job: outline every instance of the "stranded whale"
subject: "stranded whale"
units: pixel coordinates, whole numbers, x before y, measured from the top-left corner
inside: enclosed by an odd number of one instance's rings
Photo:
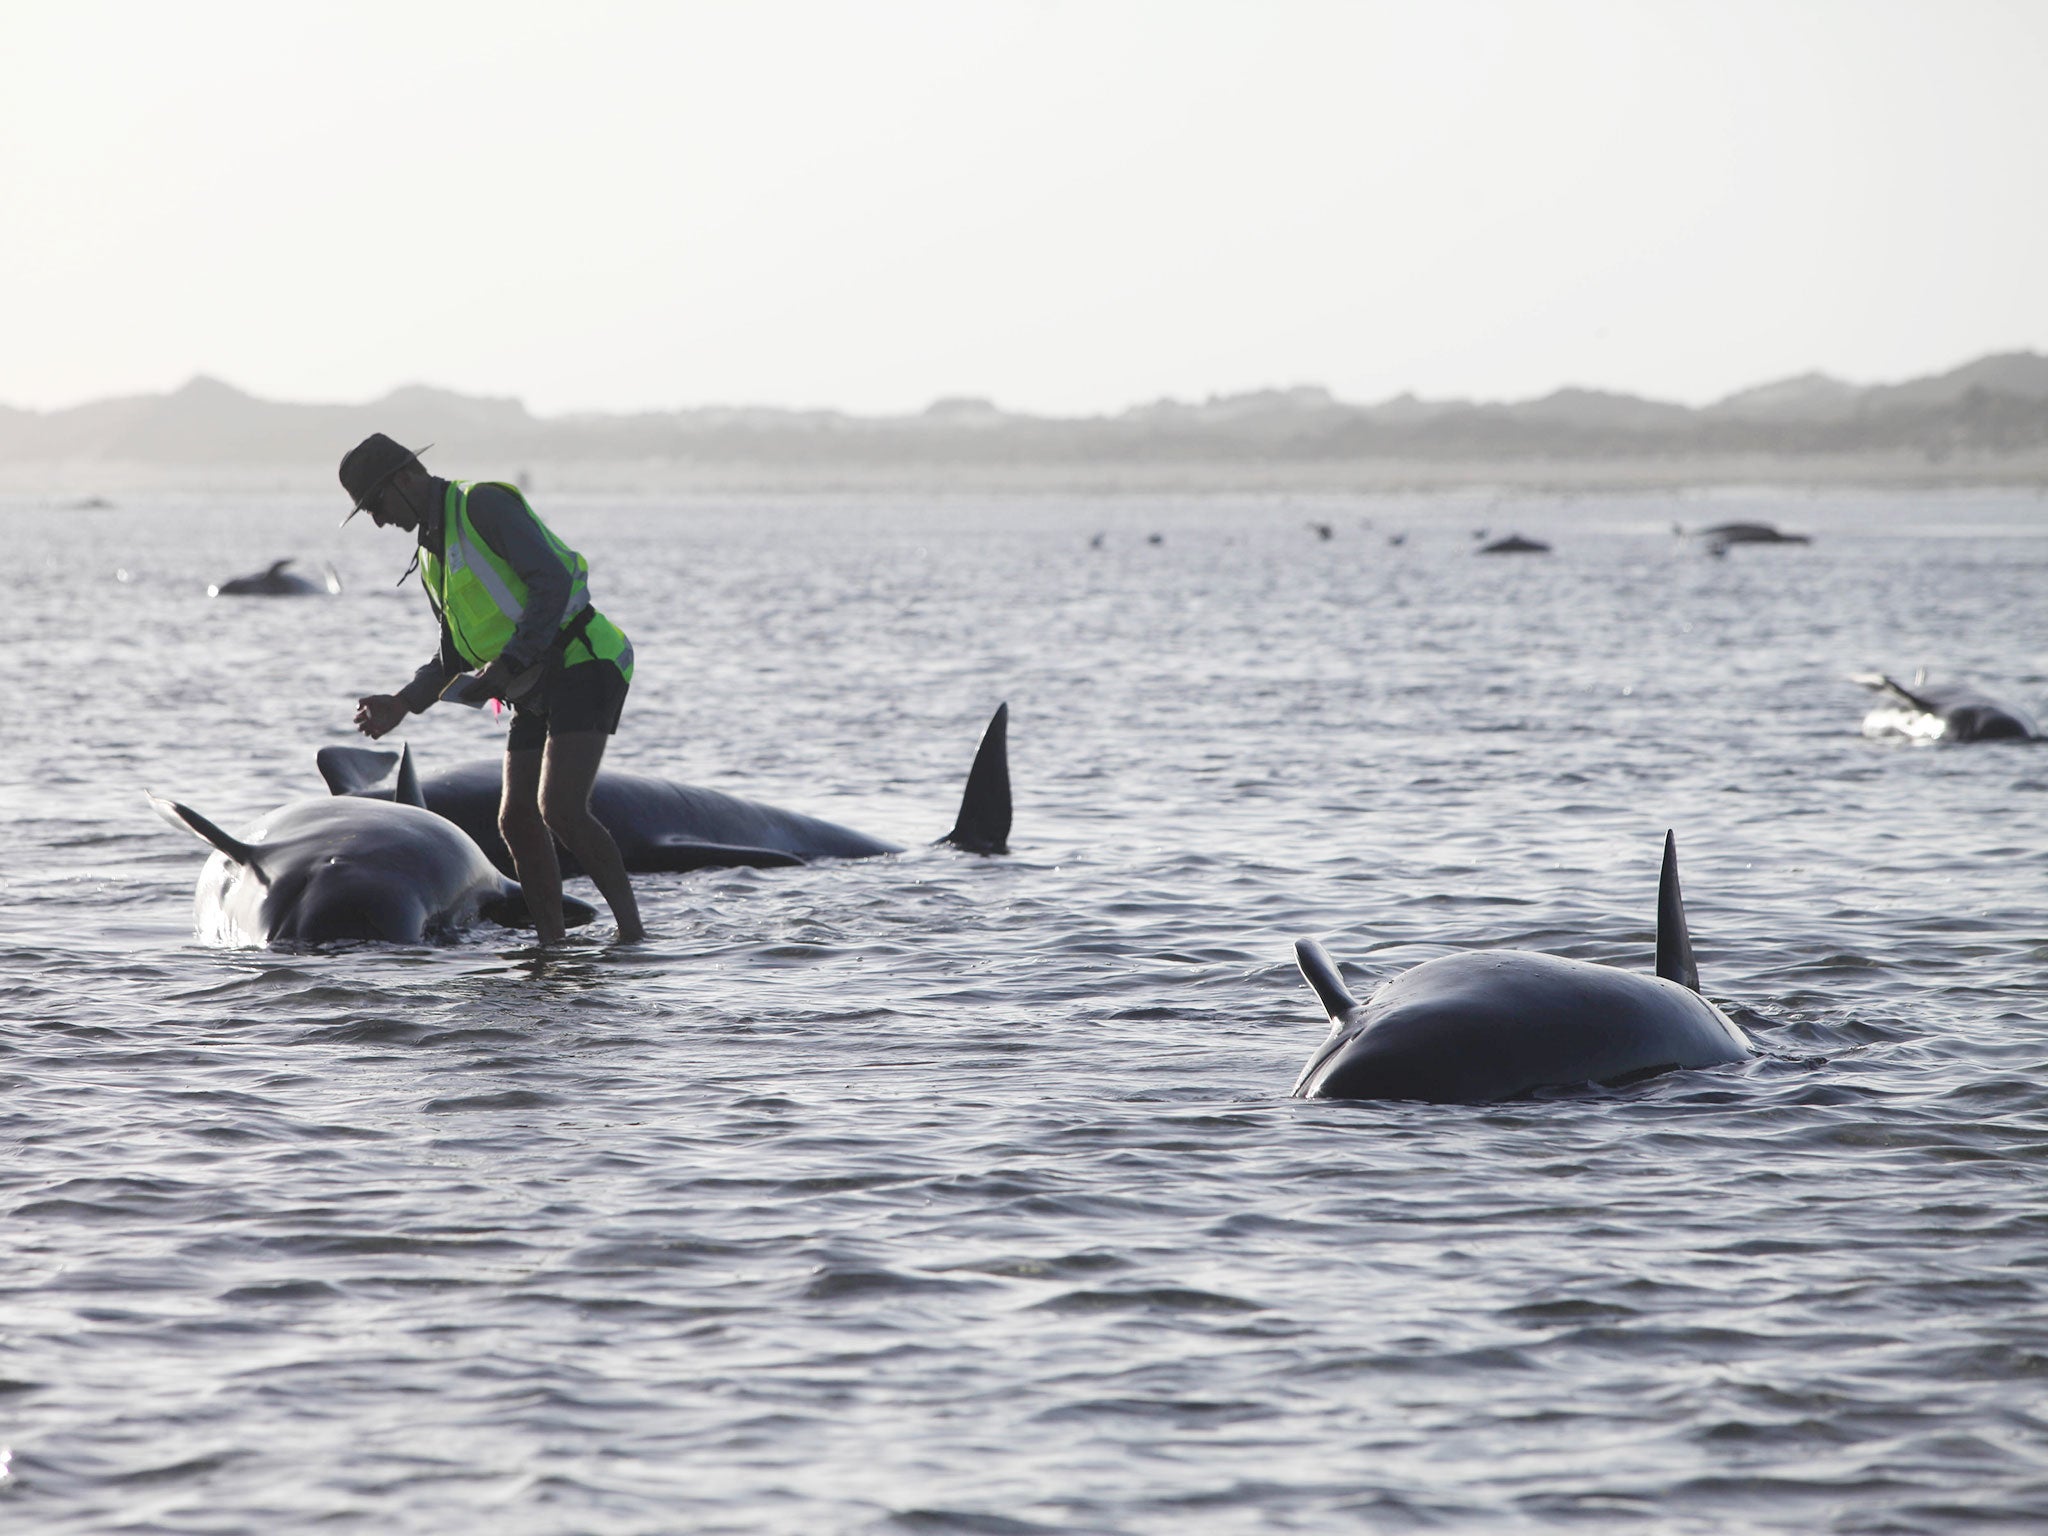
[[[1292,1093],[1299,1098],[1400,1099],[1473,1104],[1511,1098],[1547,1087],[1634,1081],[1672,1069],[1701,1067],[1742,1060],[1755,1054],[1742,1030],[1700,995],[1677,877],[1675,840],[1667,834],[1660,886],[1656,976],[1645,976],[1602,965],[1529,951],[1497,950],[1451,955],[1423,963],[1380,986],[1362,1005],[1355,999],[1322,948],[1308,939],[1296,944],[1300,968],[1331,1016],[1332,1032],[1301,1072]]]
[[[286,568],[294,563],[289,557],[275,561],[262,573],[234,578],[207,587],[209,597],[254,595],[261,596],[279,596],[323,594],[338,595],[342,590],[340,580],[332,565],[326,566],[324,580],[320,582],[289,572]]]
[[[1801,533],[1785,533],[1769,523],[1750,521],[1734,521],[1721,523],[1693,530],[1692,535],[1710,546],[1719,546],[1721,551],[1734,544],[1810,544],[1811,536]]]
[[[2040,727],[2024,712],[1959,683],[1927,683],[1921,675],[1909,689],[1884,674],[1860,674],[1854,679],[1886,696],[1866,715],[1861,729],[1866,736],[1896,735],[1919,741],[1975,742],[1979,741],[2041,739]]]
[[[1551,546],[1546,542],[1526,538],[1518,534],[1513,534],[1483,545],[1476,553],[1486,555],[1529,553],[1551,553]]]
[[[169,822],[193,833],[215,850],[202,869],[195,894],[196,929],[204,940],[225,945],[316,944],[346,939],[414,943],[445,939],[480,916],[510,927],[532,927],[520,886],[500,875],[466,832],[420,805],[409,759],[400,765],[401,802],[316,797],[280,806],[233,837],[184,805],[150,794],[150,804]],[[570,927],[593,921],[597,913],[588,904],[564,897],[564,916]]]
[[[598,774],[591,801],[593,812],[613,835],[629,872],[684,872],[703,868],[792,866],[830,858],[857,859],[902,852],[898,846],[824,820],[715,791],[647,775],[604,769]],[[982,854],[1005,854],[1012,818],[1006,743],[1007,706],[995,710],[971,767],[954,828],[937,841]],[[500,869],[511,873],[513,865],[496,826],[502,771],[498,760],[465,763],[422,777],[423,804],[465,830]],[[389,797],[391,790],[378,787],[395,761],[391,752],[331,746],[317,753],[318,769],[334,795]],[[580,872],[572,857],[557,845],[564,875]]]
[[[1692,534],[1708,554],[1717,558],[1725,557],[1732,546],[1739,544],[1790,544],[1803,545],[1811,543],[1810,536],[1802,533],[1785,533],[1768,523],[1736,520],[1693,530]],[[1686,532],[1681,525],[1674,524],[1674,532],[1682,535]]]

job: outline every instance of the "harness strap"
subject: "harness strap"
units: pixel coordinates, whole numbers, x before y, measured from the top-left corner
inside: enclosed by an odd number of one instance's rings
[[[568,646],[575,641],[585,641],[587,649],[592,650],[592,659],[596,659],[594,649],[590,647],[585,639],[587,628],[596,612],[595,607],[587,602],[574,619],[560,628],[551,647],[564,653],[565,659]]]

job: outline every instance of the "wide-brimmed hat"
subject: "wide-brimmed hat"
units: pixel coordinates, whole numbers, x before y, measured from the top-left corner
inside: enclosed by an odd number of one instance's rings
[[[342,520],[343,525],[359,512],[394,475],[416,461],[432,444],[416,450],[408,449],[383,433],[373,433],[345,455],[339,465],[339,478],[346,492],[354,498],[354,506]]]

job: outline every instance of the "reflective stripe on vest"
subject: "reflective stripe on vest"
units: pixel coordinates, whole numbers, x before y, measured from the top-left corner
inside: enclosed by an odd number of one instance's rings
[[[450,482],[444,503],[443,551],[440,555],[421,547],[422,584],[437,615],[446,624],[457,651],[475,668],[495,660],[514,636],[528,600],[528,587],[514,569],[478,534],[467,513],[467,496],[474,483],[490,483],[514,495],[572,578],[560,628],[581,630],[564,650],[565,660],[611,659],[630,680],[633,650],[625,635],[589,605],[587,560],[564,544],[532,511],[518,487],[500,482]]]

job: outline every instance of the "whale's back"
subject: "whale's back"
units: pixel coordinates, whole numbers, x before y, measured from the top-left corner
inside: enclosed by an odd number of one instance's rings
[[[1340,1025],[1302,1073],[1294,1091],[1297,1097],[1483,1102],[1512,1098],[1545,1087],[1625,1081],[1672,1069],[1713,1065],[1742,1059],[1754,1052],[1742,1032],[1713,1005],[1677,982],[1542,953],[1502,950],[1451,955],[1424,963],[1387,983]]]

